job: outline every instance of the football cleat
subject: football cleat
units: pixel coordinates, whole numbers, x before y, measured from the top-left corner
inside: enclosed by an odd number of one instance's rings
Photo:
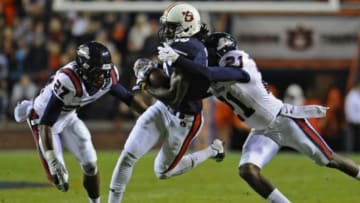
[[[217,154],[213,157],[211,158],[215,159],[216,162],[221,162],[224,158],[225,156],[224,143],[223,141],[219,139],[215,139],[211,145],[210,146],[211,148],[217,152]]]

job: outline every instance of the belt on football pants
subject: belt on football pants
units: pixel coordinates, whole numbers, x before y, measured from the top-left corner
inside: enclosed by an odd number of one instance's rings
[[[187,116],[193,116],[197,114],[195,113],[184,113],[173,109],[169,107],[168,106],[168,111],[173,115],[181,119],[183,119]]]

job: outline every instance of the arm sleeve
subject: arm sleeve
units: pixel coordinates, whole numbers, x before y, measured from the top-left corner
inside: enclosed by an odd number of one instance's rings
[[[211,66],[213,67],[206,67],[200,64],[194,62],[180,55],[178,59],[175,61],[174,65],[179,66],[187,71],[192,73],[195,74],[200,74],[206,77],[208,80],[216,82],[223,81],[230,81],[249,82],[250,78],[249,74],[245,71],[241,69],[237,68],[225,67]]]
[[[110,94],[115,97],[121,100],[127,104],[128,105],[130,105],[133,99],[134,95],[119,83],[115,84],[117,85],[112,86],[112,88],[110,90]]]
[[[61,112],[62,108],[64,104],[53,92],[51,96],[51,97],[46,107],[43,115],[41,119],[39,124],[51,126],[56,122]]]

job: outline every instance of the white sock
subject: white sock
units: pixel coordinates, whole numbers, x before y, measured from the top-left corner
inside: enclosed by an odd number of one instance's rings
[[[360,180],[360,166],[358,166],[358,175],[357,173],[356,178]]]
[[[187,155],[182,158],[175,168],[170,171],[168,175],[169,177],[179,175],[184,173],[190,170],[206,160],[216,155],[217,151],[216,153],[211,147],[208,147],[204,149]]]
[[[192,161],[193,168],[195,167],[206,160],[212,157],[214,157],[217,153],[217,151],[213,150],[210,146],[202,150],[197,151],[186,156],[190,156]]]
[[[110,189],[108,203],[120,203],[122,199],[124,192],[117,192],[113,190]]]
[[[100,203],[100,197],[93,199],[89,197],[89,203]]]
[[[267,198],[267,200],[271,203],[291,203],[290,200],[287,199],[279,190],[275,188]]]

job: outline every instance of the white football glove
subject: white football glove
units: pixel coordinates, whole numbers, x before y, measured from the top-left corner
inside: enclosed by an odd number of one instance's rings
[[[135,61],[133,68],[136,78],[137,78],[135,86],[132,89],[133,91],[142,90],[145,88],[148,76],[151,70],[158,67],[158,64],[155,62],[149,59],[145,58],[140,58]]]
[[[136,83],[132,88],[133,91],[144,90],[146,85],[146,81],[142,78],[138,78],[136,81]]]
[[[22,122],[26,120],[30,115],[32,108],[32,101],[28,100],[24,100],[19,103],[18,102],[14,110],[14,117],[17,123],[18,122]]]
[[[45,152],[45,156],[49,169],[51,175],[53,179],[53,181],[55,185],[60,191],[64,192],[68,191],[69,187],[69,185],[68,181],[69,177],[68,172],[63,164],[56,158],[54,152],[51,150],[49,150]]]
[[[163,46],[158,46],[158,57],[161,61],[166,62],[170,64],[172,64],[178,59],[179,55],[178,53],[166,43],[163,43]]]

